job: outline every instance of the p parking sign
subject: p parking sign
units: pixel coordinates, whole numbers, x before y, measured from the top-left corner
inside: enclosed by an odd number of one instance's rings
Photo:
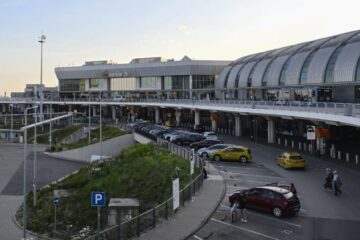
[[[105,192],[92,192],[91,195],[91,205],[94,206],[98,207],[103,206],[105,206],[106,199]]]

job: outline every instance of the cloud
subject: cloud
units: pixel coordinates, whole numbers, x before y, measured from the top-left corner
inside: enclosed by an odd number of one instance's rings
[[[186,25],[181,25],[178,27],[178,31],[185,35],[190,35],[194,33],[195,31]]]

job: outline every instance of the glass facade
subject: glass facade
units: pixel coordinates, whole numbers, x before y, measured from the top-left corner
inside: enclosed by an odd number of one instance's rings
[[[99,90],[106,91],[107,89],[107,79],[103,78],[92,78],[94,79],[90,79],[90,89],[93,91]]]
[[[290,56],[286,61],[282,68],[279,79],[279,85],[281,85],[281,86],[285,85],[286,81],[286,77],[287,71],[290,61],[290,57],[291,58]]]
[[[172,77],[170,76],[165,76],[164,78],[164,82],[163,89],[167,90],[171,90],[172,88]]]
[[[136,88],[136,78],[134,77],[123,77],[119,78],[111,78],[110,82],[111,84],[111,91],[131,90],[135,90]]]
[[[189,76],[187,75],[183,76],[172,76],[172,89],[179,89],[177,90],[184,89],[189,89],[190,84],[189,83]]]
[[[267,66],[262,79],[262,86],[266,86],[267,84],[267,80],[268,82],[270,68],[272,64],[273,61],[271,61]]]
[[[214,88],[215,86],[215,76],[211,75],[193,75],[192,78],[192,88],[195,89],[205,89]]]
[[[357,62],[357,66],[356,71],[355,81],[360,81],[360,57]]]
[[[325,83],[334,82],[334,70],[337,58],[342,49],[343,49],[344,45],[340,46],[335,50],[330,58],[329,62],[328,62],[325,74]]]
[[[247,81],[247,87],[251,87],[252,85],[252,80],[255,68],[257,64],[255,64],[251,70]]]
[[[161,77],[141,77],[140,80],[140,89],[161,89]]]
[[[310,54],[306,59],[302,68],[300,76],[300,84],[306,84],[308,79],[308,72],[309,66],[311,62],[313,57],[317,51],[319,49],[317,49],[310,53]]]
[[[63,92],[78,92],[80,89],[80,81],[77,79],[67,79],[65,80],[60,80],[59,83],[60,91]]]

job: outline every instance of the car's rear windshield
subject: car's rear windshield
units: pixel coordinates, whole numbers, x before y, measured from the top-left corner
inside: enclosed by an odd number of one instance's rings
[[[290,156],[289,159],[292,160],[301,160],[304,159],[300,156]]]
[[[295,195],[293,193],[289,191],[290,192],[287,192],[283,193],[283,196],[287,199],[289,199],[293,197]]]

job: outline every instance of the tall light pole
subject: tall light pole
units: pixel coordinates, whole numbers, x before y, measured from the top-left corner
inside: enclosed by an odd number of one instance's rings
[[[91,142],[91,94],[90,85],[89,87],[89,103],[88,118],[88,143],[90,146]]]
[[[37,166],[37,109],[38,108],[34,109],[35,126],[34,129],[34,138],[33,143],[34,151],[33,168],[33,205],[34,207],[36,206],[37,194],[36,196],[37,191],[36,184],[36,178],[37,170],[36,172]]]
[[[26,107],[24,114],[25,120],[24,139],[24,160],[23,167],[24,165],[23,172],[24,170],[23,177],[23,239],[26,239],[26,235],[27,217],[27,213],[26,194],[26,190],[27,164],[27,160],[26,162],[27,156],[27,111],[31,109],[37,108],[39,106],[35,106],[27,108]]]
[[[43,121],[43,42],[44,44],[46,40],[46,36],[42,34],[39,38],[38,42],[41,44],[41,63],[40,80],[40,121]]]
[[[49,134],[50,134],[49,140],[50,150],[51,152],[52,144],[52,121],[50,121],[50,127],[49,132],[50,130]],[[52,119],[52,102],[50,102],[50,119]]]
[[[13,109],[14,105],[12,104],[8,105],[11,107],[11,127],[10,138],[12,144],[13,141]]]
[[[102,159],[102,93],[100,90],[100,162]]]

